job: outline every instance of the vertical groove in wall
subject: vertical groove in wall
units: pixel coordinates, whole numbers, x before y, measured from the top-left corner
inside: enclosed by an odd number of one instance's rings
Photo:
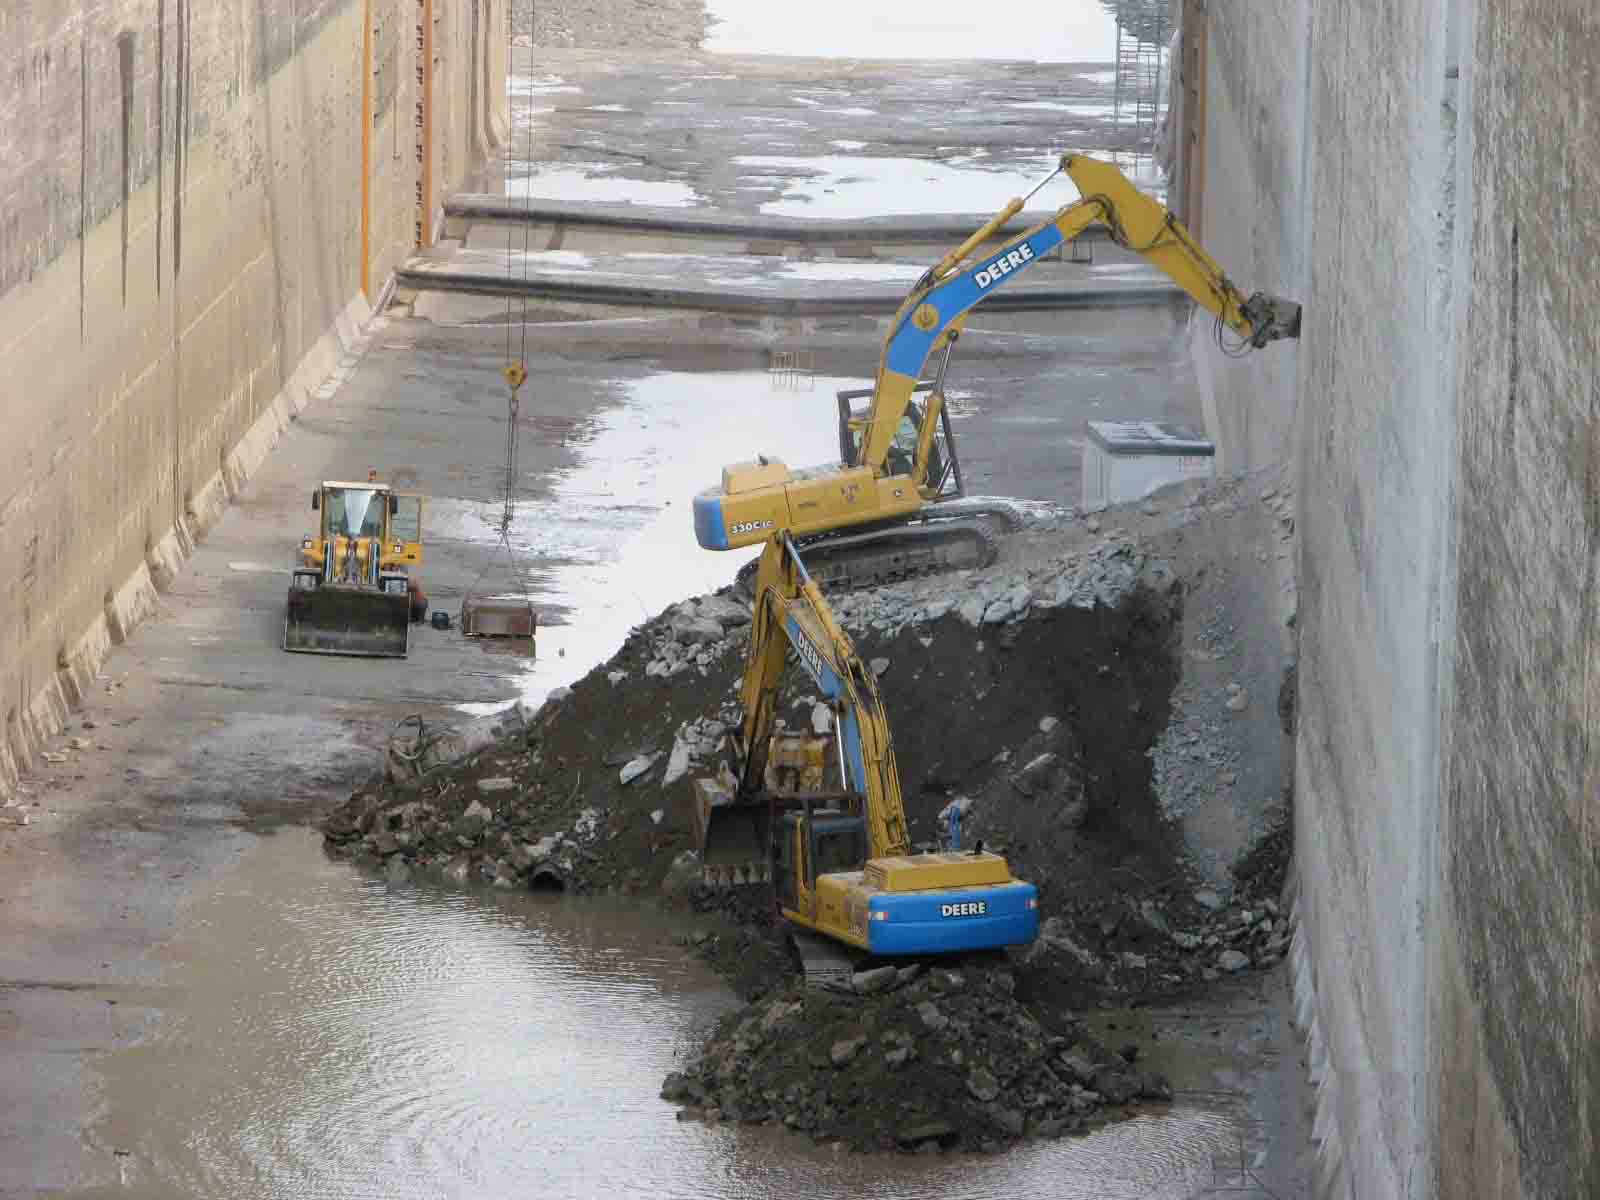
[[[164,233],[164,189],[166,102],[165,73],[166,59],[165,50],[166,0],[157,0],[156,37],[156,143],[155,151],[157,179],[156,188],[155,272],[154,277],[156,296],[160,298],[162,286],[162,256]]]
[[[182,216],[187,162],[190,54],[189,0],[176,0],[175,61],[174,84],[174,183],[173,270],[175,281],[181,270],[182,240]]]
[[[1514,221],[1511,229],[1510,248],[1510,268],[1508,329],[1508,375],[1504,438],[1508,451],[1515,437],[1515,422],[1520,371],[1520,277],[1521,273],[1519,223]]]
[[[359,284],[362,294],[370,302],[372,298],[370,272],[371,174],[372,170],[371,144],[373,120],[373,17],[371,0],[364,0],[363,11],[361,132],[360,229],[360,273]]]
[[[88,187],[90,152],[90,86],[88,45],[89,29],[86,0],[83,8],[80,50],[81,93],[80,98],[80,160],[78,246],[79,251],[78,274],[80,342],[86,338],[86,253],[89,218],[89,200]]]
[[[421,141],[422,148],[421,203],[420,226],[417,242],[419,249],[432,245],[434,141],[433,137],[434,113],[434,67],[433,63],[434,43],[433,0],[419,0],[421,11],[420,67],[422,82],[421,104],[422,110]]]
[[[120,105],[121,176],[120,212],[121,224],[121,300],[125,308],[127,303],[131,182],[131,154],[134,56],[135,35],[128,30],[117,35]]]

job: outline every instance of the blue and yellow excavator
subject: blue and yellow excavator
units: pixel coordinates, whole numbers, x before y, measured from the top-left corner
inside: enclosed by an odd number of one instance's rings
[[[985,519],[1005,515],[1006,508],[966,499],[942,389],[951,353],[970,312],[990,295],[1094,224],[1104,225],[1113,242],[1148,259],[1216,319],[1218,342],[1232,354],[1299,337],[1300,305],[1260,291],[1245,297],[1167,208],[1139,191],[1115,165],[1079,155],[1065,155],[1059,167],[1074,181],[1081,198],[1023,234],[986,251],[1000,229],[1023,208],[1017,198],[923,275],[892,319],[872,388],[839,393],[841,462],[797,471],[768,456],[724,468],[721,483],[694,498],[694,521],[698,543],[718,551],[757,545],[784,531],[804,550],[812,573],[828,587],[854,587],[908,575],[988,565],[996,553],[992,532]],[[920,379],[930,358],[943,351],[933,381]]]
[[[782,915],[795,925],[872,955],[921,955],[980,950],[1031,943],[1039,927],[1036,887],[1012,877],[1005,857],[981,849],[912,853],[888,723],[873,671],[859,657],[787,534],[769,537],[757,573],[750,648],[741,690],[744,716],[732,759],[716,777],[694,780],[694,811],[706,872],[726,883],[771,880]],[[779,691],[791,648],[833,714],[831,736],[775,735]],[[824,786],[836,765],[838,788]]]

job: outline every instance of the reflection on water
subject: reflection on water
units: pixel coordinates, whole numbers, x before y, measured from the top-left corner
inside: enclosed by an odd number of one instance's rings
[[[536,704],[553,688],[574,682],[617,650],[630,630],[675,602],[725,586],[755,550],[720,553],[699,548],[692,528],[692,497],[720,481],[722,467],[766,453],[797,467],[838,460],[836,390],[861,386],[862,379],[816,376],[800,391],[775,388],[773,377],[761,372],[698,374],[668,372],[629,382],[627,401],[593,416],[587,438],[576,446],[578,465],[556,477],[548,497],[519,503],[512,534],[518,557],[527,563],[556,564],[540,581],[535,600],[541,611],[537,659],[517,681],[524,699]],[[435,504],[435,521],[447,536],[482,535],[480,514]]]
[[[1207,1185],[1211,1154],[1230,1145],[1236,1117],[1222,1099],[1124,1122],[1084,1138],[1026,1146],[999,1157],[909,1158],[844,1154],[774,1130],[684,1123],[657,1095],[659,1083],[733,1000],[680,946],[666,917],[618,902],[388,888],[318,854],[313,834],[298,830],[269,839],[225,884],[193,906],[184,936],[168,948],[167,1017],[150,1043],[102,1059],[106,1110],[95,1141],[125,1152],[122,1196],[375,1197],[856,1197],[1190,1197]]]

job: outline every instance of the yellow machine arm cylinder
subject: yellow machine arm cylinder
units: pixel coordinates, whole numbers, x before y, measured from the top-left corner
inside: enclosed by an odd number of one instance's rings
[[[882,352],[858,462],[882,476],[894,434],[910,403],[928,356],[958,332],[967,313],[1004,284],[1095,223],[1105,226],[1113,242],[1149,260],[1197,303],[1255,349],[1273,340],[1299,337],[1300,305],[1260,292],[1245,296],[1168,209],[1138,190],[1115,165],[1080,155],[1065,155],[1060,166],[1076,184],[1081,198],[997,249],[974,257],[975,252],[1022,208],[1023,200],[1015,199],[923,276],[896,314]]]
[[[870,857],[906,854],[910,845],[889,728],[873,672],[861,659],[786,534],[768,539],[759,567],[750,646],[741,692],[744,715],[741,731],[744,758],[740,780],[740,794],[750,796],[761,790],[787,650],[792,646],[803,667],[838,715],[837,728],[846,775],[845,787],[862,794]]]

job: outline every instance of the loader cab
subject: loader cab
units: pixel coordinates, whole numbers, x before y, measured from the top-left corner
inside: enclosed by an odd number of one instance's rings
[[[953,499],[965,494],[947,408],[940,405],[937,426],[929,442],[927,468],[922,487],[924,495],[933,500]],[[910,476],[918,472],[917,453],[929,407],[927,399],[934,386],[932,380],[917,384],[916,391],[924,399],[909,404],[895,432],[885,465],[890,476]],[[840,448],[841,461],[845,467],[859,466],[862,441],[872,402],[873,389],[849,389],[838,392]]]
[[[313,499],[313,507],[321,509],[323,538],[367,538],[384,536],[395,497],[385,488],[369,485],[329,483]]]
[[[862,870],[867,858],[867,840],[864,819],[835,809],[785,812],[780,823],[774,858],[774,883],[781,908],[810,915],[818,876]]]

